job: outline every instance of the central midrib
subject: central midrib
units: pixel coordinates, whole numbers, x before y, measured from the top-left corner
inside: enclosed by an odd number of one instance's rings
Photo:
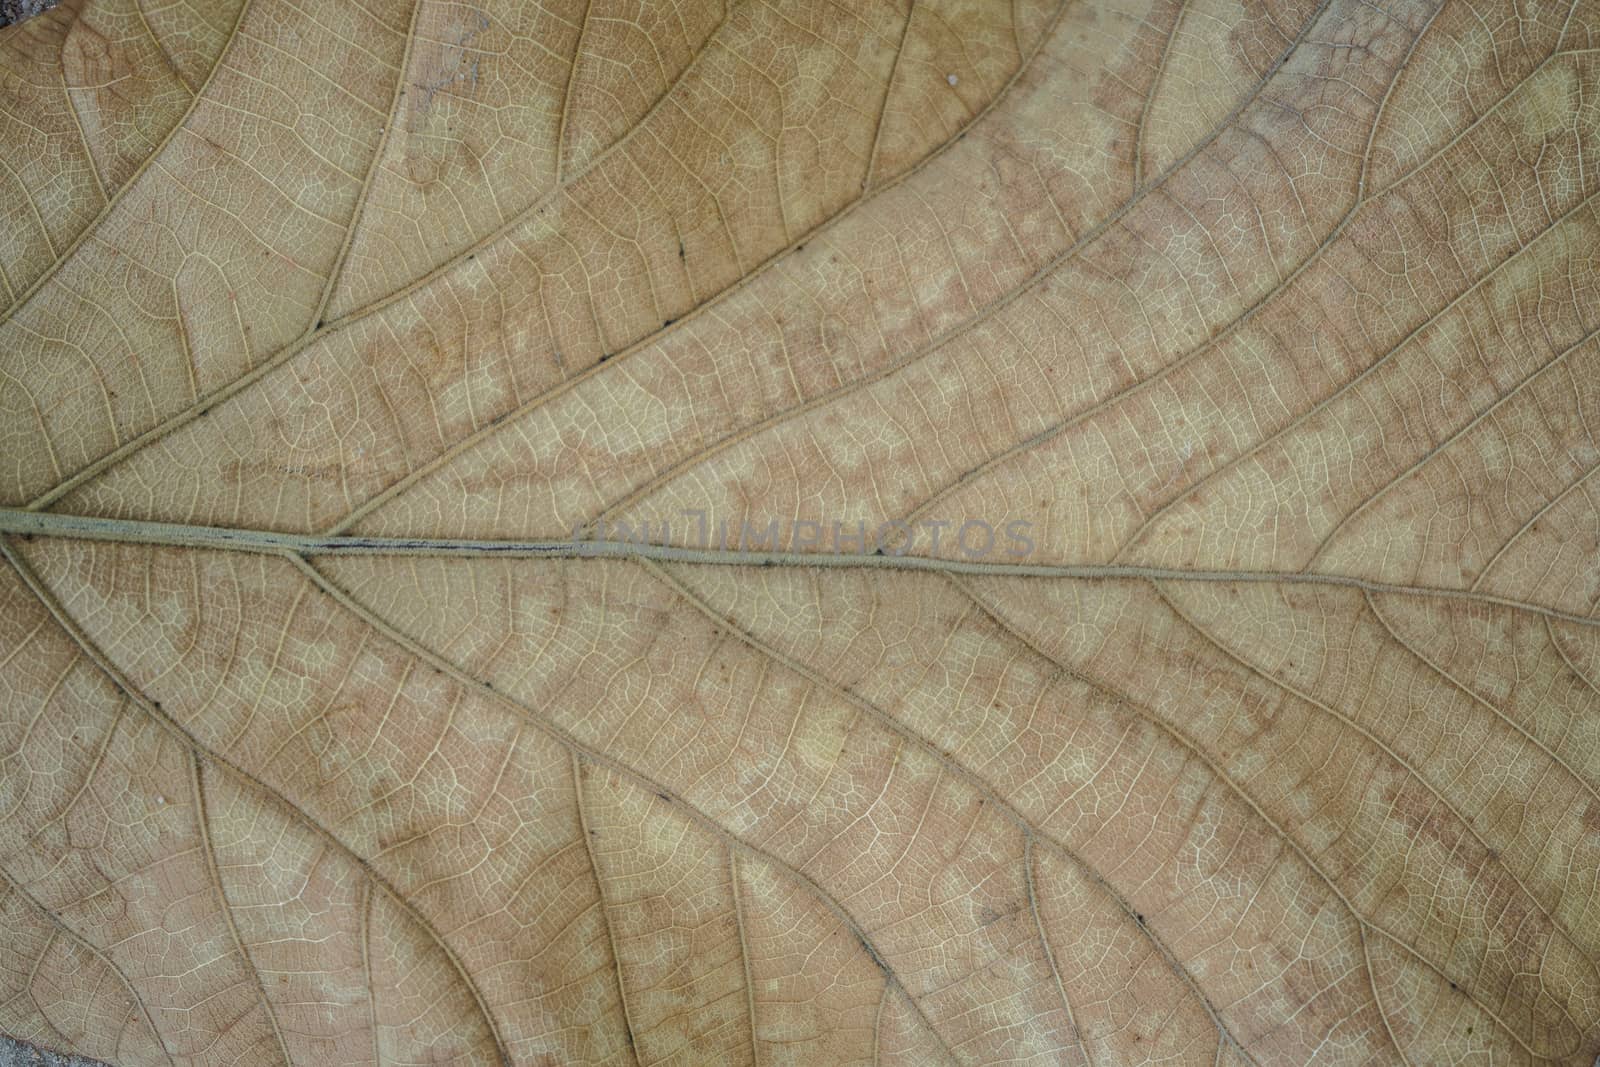
[[[1376,593],[1468,601],[1519,610],[1586,626],[1600,626],[1600,619],[1519,600],[1468,590],[1383,582],[1338,573],[1170,568],[1127,564],[1003,562],[867,552],[805,552],[691,547],[616,540],[427,538],[310,534],[110,518],[0,507],[0,535],[51,537],[145,545],[302,556],[370,555],[569,560],[628,559],[707,565],[878,569],[978,576],[1005,576],[1050,579],[1299,584],[1341,586]]]

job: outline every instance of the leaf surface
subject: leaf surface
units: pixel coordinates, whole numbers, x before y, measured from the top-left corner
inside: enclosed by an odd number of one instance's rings
[[[0,922],[0,1030],[119,1064],[569,1063],[1590,1064],[1600,1050],[1600,226],[1600,4],[1442,0],[837,0],[401,2],[69,0],[0,40]]]

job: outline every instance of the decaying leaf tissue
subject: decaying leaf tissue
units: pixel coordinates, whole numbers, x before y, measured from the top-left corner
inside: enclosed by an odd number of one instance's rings
[[[0,1031],[42,1049],[133,1065],[517,1064],[1595,1064],[1600,1046],[1600,0],[67,0],[0,33]]]

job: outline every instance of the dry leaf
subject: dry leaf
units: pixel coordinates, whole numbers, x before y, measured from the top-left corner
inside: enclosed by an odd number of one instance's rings
[[[1600,1045],[1600,226],[1600,0],[828,0],[287,3],[277,0],[70,1],[0,37],[0,530],[0,1030],[119,1064],[424,1063],[1593,1063]]]

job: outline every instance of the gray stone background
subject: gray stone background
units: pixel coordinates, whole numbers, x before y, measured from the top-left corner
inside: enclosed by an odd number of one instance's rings
[[[43,1050],[0,1033],[0,1067],[104,1067],[97,1061]]]
[[[57,4],[58,0],[0,0],[0,26],[4,26],[40,12]],[[0,1063],[9,1065],[12,1061],[0,1058]]]

